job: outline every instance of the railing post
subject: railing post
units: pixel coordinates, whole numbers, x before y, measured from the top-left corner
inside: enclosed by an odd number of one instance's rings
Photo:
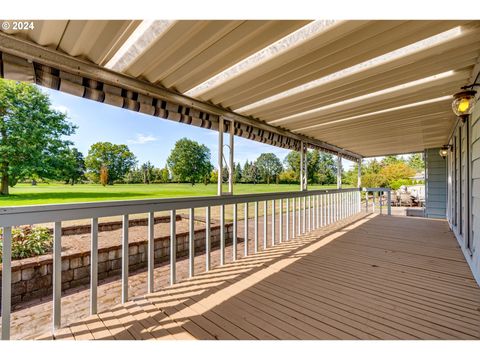
[[[319,207],[320,219],[320,223],[319,221],[320,228],[324,226],[324,195],[322,194],[320,195],[319,196]]]
[[[368,192],[369,191],[365,190],[365,201],[366,199],[365,205],[366,213],[370,212],[369,211],[369,197]]]
[[[298,216],[297,221],[298,219],[297,230],[297,236],[300,236],[301,234],[301,227],[302,221],[301,217],[302,211],[302,197],[299,197],[297,203],[298,201]]]
[[[264,202],[264,222],[263,241],[263,249],[264,251],[267,247],[268,226],[268,202],[266,199]]]
[[[155,250],[154,241],[155,243],[154,229],[155,223],[154,212],[150,212],[148,218],[148,255],[147,253],[148,259],[148,275],[147,284],[148,282],[147,289],[148,293],[154,292],[154,278],[155,256]]]
[[[12,232],[12,227],[3,227],[2,258],[2,282],[1,293],[2,297],[1,302],[1,315],[2,319],[1,322],[2,325],[1,340],[10,340],[10,328],[11,306],[11,254]]]
[[[195,252],[194,231],[194,208],[190,208],[189,211],[189,240],[188,244],[189,256],[189,261],[188,266],[189,272],[189,276],[191,279],[194,275],[194,262]]]
[[[379,199],[379,207],[380,213],[382,216],[383,212],[383,200],[382,202],[383,195],[383,191],[379,191],[378,193]]]
[[[206,221],[205,230],[205,259],[206,271],[209,271],[211,268],[211,215],[211,207],[207,205],[205,212]]]
[[[333,198],[333,219],[332,223],[335,223],[337,220],[337,193],[333,193],[335,194],[332,194]]]
[[[123,215],[122,230],[122,295],[121,299],[122,303],[128,302],[128,287],[129,265],[129,240],[128,236],[129,218],[128,214]]]
[[[286,200],[286,218],[285,239],[287,242],[290,238],[290,210],[289,203],[290,205],[290,200],[288,197]]]
[[[303,196],[303,209],[302,213],[303,217],[302,222],[302,234],[305,234],[306,230],[306,200],[306,196]]]
[[[259,205],[258,201],[254,203],[254,253],[256,254],[258,251],[258,226],[259,218],[258,209]]]
[[[221,204],[223,205],[220,205],[220,266],[223,266],[225,263],[225,205]]]
[[[279,199],[279,243],[282,243],[283,241],[283,199]]]
[[[248,256],[248,203],[245,203],[244,206],[244,255],[245,257]]]
[[[374,214],[375,212],[375,191],[373,191],[372,194],[372,208]]]
[[[272,210],[271,219],[272,225],[271,223],[272,229],[271,227],[272,232],[271,239],[271,245],[274,246],[275,244],[275,228],[276,218],[275,220],[276,202],[274,198],[272,201]]]
[[[172,285],[176,283],[176,253],[177,249],[176,232],[176,210],[171,210],[170,221],[170,284]]]
[[[291,234],[292,239],[295,238],[296,234],[296,199],[294,196],[292,199],[292,234]]]
[[[309,233],[311,230],[311,196],[307,196],[308,202],[308,209],[307,216],[308,216],[307,223],[307,228]]]
[[[91,243],[90,266],[90,314],[93,315],[97,313],[97,297],[98,275],[98,218],[91,218]]]
[[[61,222],[55,222],[54,226],[53,239],[53,331],[61,327],[61,270],[62,266],[61,259],[61,230],[62,232]]]
[[[232,243],[232,261],[236,261],[237,259],[237,203],[233,204],[233,221],[232,238],[233,236]]]
[[[390,215],[391,215],[391,190],[389,190],[391,189],[387,190],[387,203],[388,201],[387,208],[387,214]]]

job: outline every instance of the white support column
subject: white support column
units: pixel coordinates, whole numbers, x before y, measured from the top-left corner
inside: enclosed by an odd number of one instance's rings
[[[342,187],[342,158],[340,154],[338,154],[337,159],[337,189],[341,189]]]
[[[4,227],[3,230],[2,259],[2,279],[1,296],[2,294],[1,303],[1,323],[2,327],[1,332],[1,340],[9,340],[10,338],[11,298],[11,253],[12,231],[12,227]]]
[[[229,156],[227,165],[228,173],[228,193],[223,192],[223,161],[225,160],[224,153],[224,143],[225,121],[224,117],[219,117],[218,140],[218,168],[217,191],[217,195],[233,195],[234,162],[234,133],[235,129],[234,125],[234,121],[230,120],[228,129],[229,135],[229,145],[226,146],[229,147]]]
[[[362,161],[363,160],[359,159],[357,164],[358,164],[357,182],[357,188],[361,188],[361,175]]]
[[[233,189],[234,167],[234,122],[232,119],[229,124],[229,149],[230,147],[229,156],[229,192],[232,196],[233,194]]]
[[[91,223],[91,244],[90,267],[90,315],[93,315],[97,313],[97,296],[98,274],[98,218],[92,218]]]
[[[61,222],[55,222],[54,226],[53,239],[53,331],[61,327],[61,270],[62,266],[61,259]]]
[[[221,115],[219,118],[218,133],[218,169],[217,190],[217,195],[221,196],[223,192],[222,187],[223,182],[222,178],[223,168],[223,147],[224,123],[224,119]]]
[[[305,163],[304,154],[304,148],[303,141],[301,141],[300,154],[300,178],[299,176],[300,184],[300,191],[303,191],[304,189],[304,161]]]

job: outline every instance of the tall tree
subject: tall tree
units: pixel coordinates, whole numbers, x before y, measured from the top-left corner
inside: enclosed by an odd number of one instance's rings
[[[314,183],[318,182],[318,172],[320,168],[320,164],[321,156],[319,150],[307,151],[307,174],[309,183]],[[296,181],[299,182],[300,176],[300,152],[296,151],[292,151],[288,153],[284,160],[284,163],[287,171],[292,171],[295,175]]]
[[[182,182],[190,182],[193,186],[195,183],[204,181],[206,177],[210,175],[213,167],[210,161],[211,156],[210,151],[206,146],[185,138],[183,138],[177,141],[167,160],[167,164],[172,173],[175,180]]]
[[[51,178],[57,178],[59,171],[53,166],[62,165],[62,161],[57,156],[64,152],[71,142],[63,138],[74,133],[75,127],[67,121],[67,114],[54,110],[47,95],[41,92],[36,86],[29,84],[0,79],[0,194],[9,195],[9,186],[15,186],[19,181],[30,177]]]
[[[150,184],[153,180],[154,170],[154,166],[148,161],[140,166],[140,168],[142,172],[143,183],[146,184]]]
[[[60,177],[68,184],[70,183],[72,186],[80,180],[84,175],[86,170],[85,161],[82,153],[76,148],[66,149],[62,162],[64,165],[60,167]]]
[[[260,175],[257,167],[256,164],[247,160],[243,168],[242,181],[246,183],[251,183],[255,184],[260,182]]]
[[[420,172],[425,170],[425,164],[424,160],[423,155],[422,153],[416,153],[411,155],[408,161],[408,165],[415,170],[415,171]]]
[[[402,157],[395,155],[390,155],[384,157],[381,162],[382,166],[385,166],[393,164],[401,163],[405,163],[405,161]]]
[[[98,182],[100,175],[100,171],[103,166],[108,170],[108,184],[111,185],[116,181],[124,177],[136,164],[136,159],[134,154],[129,149],[127,145],[121,144],[113,144],[109,142],[99,142],[92,145],[86,158],[85,163],[88,170],[93,174],[93,178]]]
[[[234,174],[234,179],[233,179],[235,183],[240,183],[242,180],[242,172],[243,174],[242,168],[240,163],[237,163],[235,167]]]
[[[283,169],[281,162],[275,154],[271,153],[262,153],[257,159],[255,163],[263,182],[270,184],[271,181],[276,179]]]
[[[332,184],[336,183],[337,169],[336,161],[331,154],[321,152],[319,155],[318,184]]]

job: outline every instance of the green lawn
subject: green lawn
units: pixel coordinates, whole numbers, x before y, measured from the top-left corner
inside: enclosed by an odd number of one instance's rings
[[[120,184],[104,187],[94,184],[82,184],[73,186],[60,184],[41,184],[34,186],[27,184],[20,184],[10,189],[11,195],[4,197],[0,196],[0,206],[11,206],[41,204],[68,203],[96,201],[135,199],[179,197],[216,195],[217,188],[216,184],[205,185],[199,184],[192,186],[189,184]],[[234,194],[289,191],[295,191],[299,189],[299,185],[234,184]],[[319,186],[321,185],[311,185],[308,189],[335,188],[335,185]]]

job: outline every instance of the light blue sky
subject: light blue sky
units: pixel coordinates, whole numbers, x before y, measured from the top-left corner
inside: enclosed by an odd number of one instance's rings
[[[91,145],[100,141],[107,141],[118,144],[127,144],[131,150],[136,156],[140,164],[149,161],[159,168],[165,166],[166,160],[176,141],[185,137],[206,145],[211,150],[212,162],[216,168],[217,161],[218,141],[217,132],[127,110],[90,100],[85,99],[50,89],[42,88],[43,91],[49,94],[53,107],[63,112],[67,112],[70,121],[78,127],[75,134],[70,138],[78,149],[86,156]],[[287,150],[238,137],[235,137],[235,162],[239,162],[243,165],[247,159],[253,162],[262,152],[274,152],[282,162],[289,151]],[[343,159],[344,168],[348,169],[352,163]]]

